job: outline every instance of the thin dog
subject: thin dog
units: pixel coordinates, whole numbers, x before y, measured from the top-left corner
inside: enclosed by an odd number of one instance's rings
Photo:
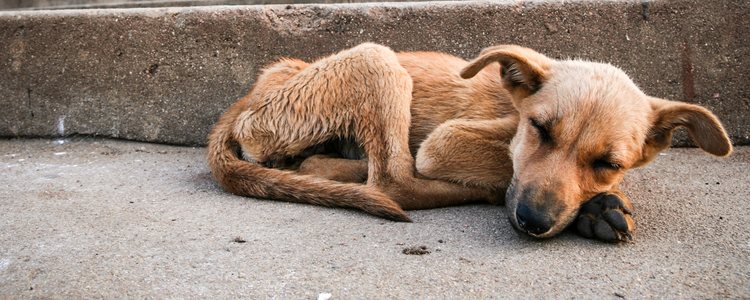
[[[486,48],[471,62],[446,54],[431,52],[396,53],[385,46],[366,43],[310,63],[294,59],[283,59],[262,70],[251,91],[223,113],[209,136],[208,161],[214,177],[227,191],[245,196],[359,209],[380,217],[398,221],[410,221],[404,210],[434,208],[480,201],[505,204],[513,227],[534,237],[551,237],[573,223],[582,236],[612,242],[629,240],[635,228],[630,200],[617,187],[627,170],[647,164],[671,144],[674,129],[685,126],[693,142],[708,153],[719,156],[730,155],[733,146],[719,120],[707,108],[646,96],[623,71],[611,65],[577,60],[554,60],[530,49],[514,45],[503,45]]]

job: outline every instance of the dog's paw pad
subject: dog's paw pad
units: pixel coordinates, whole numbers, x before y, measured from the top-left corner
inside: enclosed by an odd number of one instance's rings
[[[632,240],[632,232],[634,229],[634,223],[630,209],[626,207],[622,200],[617,195],[611,194],[599,194],[584,204],[581,207],[576,223],[576,227],[579,234],[587,238],[596,239],[608,242],[619,242]]]

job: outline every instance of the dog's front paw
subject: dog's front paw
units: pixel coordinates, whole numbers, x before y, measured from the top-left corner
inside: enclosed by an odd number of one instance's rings
[[[631,206],[628,199],[615,194],[607,193],[601,193],[582,205],[576,221],[576,227],[579,234],[587,238],[596,239],[607,242],[619,242],[632,240],[632,234],[635,228],[631,210]]]

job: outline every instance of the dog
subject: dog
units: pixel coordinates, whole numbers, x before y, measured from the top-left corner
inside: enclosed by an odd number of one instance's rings
[[[365,43],[310,63],[295,59],[282,59],[263,69],[250,92],[235,103],[222,115],[209,134],[207,156],[211,172],[222,187],[236,195],[356,209],[394,221],[411,221],[404,210],[436,208],[481,201],[506,205],[509,220],[517,230],[539,239],[554,236],[572,223],[582,236],[609,242],[629,241],[635,229],[630,199],[617,188],[627,170],[647,164],[671,144],[674,129],[685,126],[693,142],[707,153],[722,157],[732,153],[732,144],[717,117],[704,107],[646,96],[623,71],[611,65],[578,60],[557,60],[518,45],[503,45],[486,48],[471,62],[439,52],[395,52],[381,44]]]

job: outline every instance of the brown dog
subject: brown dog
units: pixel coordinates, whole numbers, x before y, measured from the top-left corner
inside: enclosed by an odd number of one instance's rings
[[[609,241],[627,240],[634,229],[630,200],[617,188],[626,170],[646,164],[655,158],[658,152],[670,146],[673,129],[684,125],[695,143],[704,150],[718,156],[727,156],[733,148],[721,124],[713,114],[699,106],[645,96],[622,71],[610,65],[574,60],[556,61],[532,50],[512,45],[486,48],[471,63],[446,54],[426,52],[396,53],[384,46],[367,43],[311,63],[286,58],[264,69],[251,92],[228,109],[209,135],[208,160],[215,178],[228,190],[239,195],[359,209],[392,220],[409,221],[403,209],[427,209],[484,200],[496,203],[504,199],[513,226],[535,237],[552,237],[577,219],[577,229],[583,236]]]

